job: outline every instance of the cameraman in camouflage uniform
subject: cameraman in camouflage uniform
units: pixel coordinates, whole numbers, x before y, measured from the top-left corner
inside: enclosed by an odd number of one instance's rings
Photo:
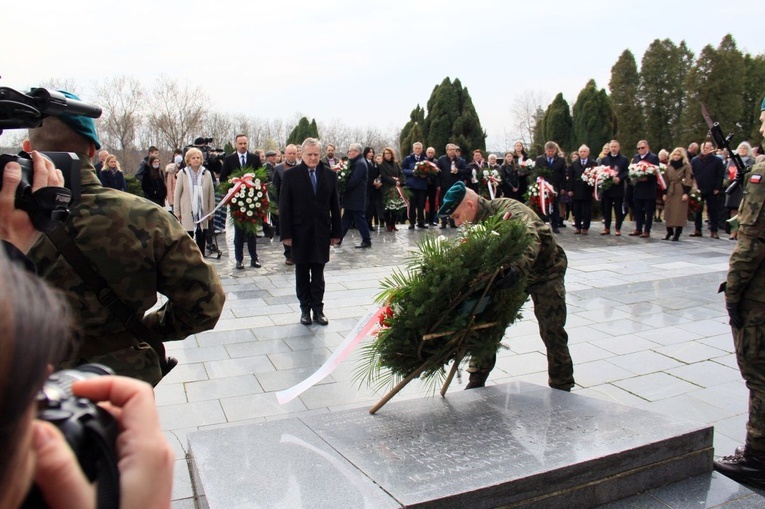
[[[502,212],[510,213],[510,217],[524,223],[533,240],[516,266],[511,266],[509,270],[493,284],[498,288],[507,288],[519,282],[524,277],[526,281],[526,291],[532,298],[541,336],[547,350],[549,387],[569,392],[574,385],[573,366],[568,347],[568,337],[564,328],[567,314],[565,295],[564,277],[567,267],[567,258],[563,249],[556,242],[550,228],[530,208],[516,200],[508,198],[486,200],[460,182],[454,184],[445,195],[439,213],[440,217],[449,216],[458,226],[464,223],[476,223]],[[469,367],[470,379],[466,389],[483,387],[496,362],[496,355],[485,359],[472,359]]]
[[[749,391],[749,416],[745,446],[736,449],[734,455],[720,458],[714,461],[714,468],[732,479],[765,490],[765,162],[759,162],[744,179],[744,191],[738,214],[739,227],[738,242],[731,256],[725,289],[726,306],[730,319],[738,364]],[[761,106],[760,120],[762,124],[760,131],[765,136],[765,98]]]
[[[174,217],[164,209],[144,198],[102,187],[90,162],[100,145],[92,118],[67,114],[45,119],[41,127],[29,130],[29,139],[24,141],[24,150],[64,151],[78,154],[81,165],[81,199],[71,210],[71,218],[63,225],[66,238],[71,239],[97,275],[101,277],[128,311],[129,320],[121,321],[104,301],[104,290],[97,294],[74,267],[65,258],[48,236],[44,236],[29,252],[41,276],[54,286],[64,291],[72,308],[80,342],[79,353],[70,357],[65,367],[87,362],[99,362],[112,368],[117,374],[137,378],[156,385],[163,376],[161,367],[168,368],[162,341],[182,340],[191,334],[214,328],[226,299],[221,283],[213,267],[205,262],[197,246]],[[140,328],[156,339],[155,349],[133,332]],[[146,314],[157,302],[158,291],[168,299],[162,306]],[[140,322],[137,328],[131,322]]]

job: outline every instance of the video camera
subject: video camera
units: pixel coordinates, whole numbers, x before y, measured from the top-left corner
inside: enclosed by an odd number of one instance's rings
[[[196,148],[203,152],[203,165],[209,170],[219,175],[222,168],[223,159],[225,158],[226,154],[224,150],[219,148],[215,148],[209,145],[215,140],[210,137],[197,137],[191,145],[184,146],[183,155],[185,161],[185,155],[189,148]]]
[[[65,188],[46,187],[32,194],[33,169],[30,155],[22,151],[18,155],[6,154],[0,155],[0,190],[2,186],[2,177],[5,165],[9,162],[17,162],[22,168],[22,178],[16,192],[16,207],[28,213],[36,229],[49,232],[57,221],[65,221],[69,216],[69,206],[79,201],[80,193],[80,160],[75,154],[62,152],[43,152],[42,154],[54,163],[55,167],[62,171],[65,181]],[[77,100],[69,98],[62,93],[41,88],[32,88],[27,95],[7,87],[0,87],[0,135],[4,129],[14,129],[35,128],[41,125],[44,118],[51,116],[58,116],[65,113],[97,118],[101,115],[101,109]]]
[[[61,431],[78,460],[83,472],[90,481],[97,481],[98,497],[98,507],[119,507],[119,479],[118,460],[115,445],[119,430],[117,422],[109,412],[89,400],[72,396],[71,385],[76,381],[114,374],[108,367],[98,364],[85,364],[73,369],[58,371],[49,376],[37,397],[37,418],[51,423]],[[33,486],[22,508],[26,509],[47,507],[38,488]]]

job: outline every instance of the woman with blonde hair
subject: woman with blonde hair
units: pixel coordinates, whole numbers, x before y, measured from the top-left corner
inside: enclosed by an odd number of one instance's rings
[[[214,186],[211,172],[203,166],[203,154],[198,148],[190,148],[185,155],[185,161],[187,166],[178,172],[174,197],[175,215],[192,238],[195,238],[197,245],[204,256],[205,250],[205,231],[210,227],[211,217],[199,222],[212,211],[215,205]]]
[[[127,191],[126,181],[120,165],[115,155],[110,154],[105,158],[103,167],[99,174],[99,178],[103,187],[105,187],[123,191]]]
[[[665,174],[665,179],[667,186],[662,198],[665,205],[664,217],[666,229],[664,240],[678,241],[683,229],[687,222],[689,199],[689,195],[693,181],[692,171],[685,149],[677,146],[670,154]]]

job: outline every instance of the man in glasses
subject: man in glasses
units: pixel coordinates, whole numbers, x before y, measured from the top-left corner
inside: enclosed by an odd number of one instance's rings
[[[634,212],[636,226],[634,231],[629,235],[644,238],[649,238],[655,210],[656,200],[657,180],[656,176],[647,176],[639,179],[633,182],[634,186],[633,190]],[[659,167],[660,162],[658,156],[650,151],[649,143],[645,140],[640,140],[637,144],[637,154],[633,157],[632,164],[643,162]]]

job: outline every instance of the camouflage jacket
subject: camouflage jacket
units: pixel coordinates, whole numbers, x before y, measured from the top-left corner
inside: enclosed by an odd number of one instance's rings
[[[191,334],[214,328],[221,313],[225,296],[220,280],[212,266],[205,262],[195,242],[169,212],[146,199],[101,186],[87,156],[80,155],[82,162],[82,196],[79,204],[74,206],[65,228],[94,269],[138,318],[164,341],[183,339]],[[72,309],[76,332],[81,340],[80,358],[84,360],[128,347],[136,343],[135,339],[99,300],[58,251],[47,237],[43,237],[28,254],[36,263],[39,274],[54,286],[64,291]],[[168,298],[164,304],[146,314],[157,302],[159,293]]]
[[[765,303],[765,235],[765,161],[755,165],[745,179],[743,198],[738,211],[739,231],[737,244],[731,256],[725,291],[726,302],[730,304],[748,300]]]
[[[533,238],[532,243],[525,252],[521,260],[516,266],[527,278],[529,287],[557,279],[562,278],[566,271],[567,265],[567,260],[564,250],[556,242],[550,229],[537,215],[534,211],[522,203],[514,199],[504,198],[489,200],[479,197],[477,211],[476,222],[501,212],[510,212],[511,217],[524,223]]]

